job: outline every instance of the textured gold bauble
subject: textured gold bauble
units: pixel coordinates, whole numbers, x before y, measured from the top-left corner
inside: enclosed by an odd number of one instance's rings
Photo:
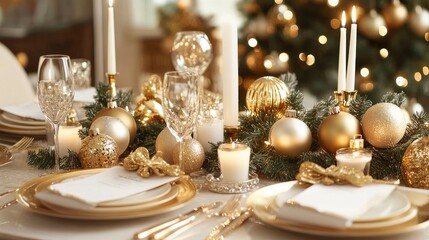
[[[429,137],[425,136],[416,140],[409,145],[403,156],[401,165],[402,175],[407,186],[415,188],[420,188],[429,189]]]
[[[359,122],[354,116],[346,112],[338,112],[340,113],[330,115],[323,120],[319,127],[318,132],[318,137],[320,146],[326,151],[331,153],[335,153],[337,149],[348,147],[350,139],[356,134],[360,134],[361,132]]]
[[[100,133],[105,134],[111,137],[116,143],[118,147],[118,154],[120,155],[121,154],[128,148],[129,144],[130,137],[128,129],[123,123],[121,120],[115,117],[105,116],[97,118],[93,121],[89,129],[93,129],[98,128]]]
[[[288,25],[290,26],[295,24],[296,22],[296,16],[294,12],[290,6],[283,4],[277,4],[271,8],[268,12],[267,16],[268,24],[276,26],[283,27]]]
[[[128,129],[129,131],[130,139],[129,144],[131,144],[134,140],[136,136],[137,128],[137,126],[134,118],[131,113],[124,109],[119,107],[108,107],[104,109],[103,109],[96,114],[93,119],[94,122],[98,117],[108,116],[115,117],[121,120]]]
[[[156,151],[160,151],[163,153],[163,157],[166,162],[170,164],[173,164],[173,156],[172,154],[173,148],[176,144],[177,143],[176,139],[167,127],[166,126],[159,134],[156,139],[155,146]]]
[[[187,174],[200,170],[203,164],[205,157],[205,155],[204,150],[202,146],[197,140],[191,138],[187,138],[189,139],[184,140],[183,147],[183,162],[184,172]],[[179,165],[179,144],[177,143],[174,147],[172,155],[173,155],[173,160],[174,164]]]
[[[288,106],[286,101],[289,90],[285,83],[281,80],[275,77],[269,76],[259,78],[252,83],[247,91],[246,98],[246,104],[248,109],[254,114],[259,114],[260,112],[269,113],[274,113],[279,119],[283,116]]]
[[[283,118],[274,123],[270,130],[269,137],[270,144],[274,147],[277,153],[289,156],[290,157],[297,157],[310,149],[312,141],[312,135],[310,130],[308,126],[302,121],[298,119],[294,118]]]
[[[398,143],[404,135],[406,128],[407,123],[402,111],[399,107],[394,104],[390,103],[379,103],[374,105],[367,110],[363,116],[361,121],[364,138],[372,145],[379,148],[387,148],[392,147]]]
[[[262,74],[265,73],[264,61],[266,54],[263,50],[259,48],[256,48],[247,54],[246,59],[246,64],[249,69],[254,73],[258,74]]]
[[[371,39],[375,40],[381,38],[380,32],[380,28],[385,27],[386,27],[386,24],[384,19],[381,15],[377,13],[377,11],[373,9],[367,14],[360,18],[358,22],[359,27],[359,31],[365,36]]]
[[[100,134],[95,130],[91,130],[91,132],[94,131],[94,133],[90,133],[90,135],[83,139],[81,147],[79,151],[79,159],[83,168],[85,169],[96,168],[104,168],[111,167],[117,165],[119,155],[118,152],[118,147],[115,141],[109,136],[104,134]]]
[[[420,36],[424,36],[425,33],[429,31],[429,12],[427,9],[423,8],[419,5],[416,5],[415,9],[411,12],[409,19],[409,23],[410,27],[416,34]]]
[[[387,27],[389,30],[393,30],[398,28],[404,24],[407,20],[408,16],[408,12],[406,7],[398,0],[392,0],[392,2],[385,7],[382,11],[382,14],[385,20]]]

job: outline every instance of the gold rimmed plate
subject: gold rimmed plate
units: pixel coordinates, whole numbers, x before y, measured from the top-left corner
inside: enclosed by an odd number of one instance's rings
[[[406,233],[420,230],[429,226],[429,218],[419,215],[418,208],[412,207],[407,211],[400,215],[393,218],[382,221],[374,222],[367,222],[354,224],[353,227],[342,229],[335,229],[299,223],[290,221],[277,217],[276,199],[278,195],[292,188],[297,183],[294,181],[271,185],[260,189],[249,196],[247,200],[247,206],[254,209],[254,213],[262,222],[275,227],[295,232],[320,236],[337,237],[368,237],[385,236]],[[380,224],[380,223],[385,225],[377,226],[371,224]],[[386,224],[389,220],[391,224]]]
[[[48,175],[37,178],[26,183],[19,188],[16,193],[16,198],[19,203],[27,209],[36,213],[56,217],[74,219],[97,220],[127,219],[151,216],[160,214],[175,210],[183,206],[195,197],[197,191],[196,187],[189,178],[182,177],[175,182],[173,188],[177,188],[177,193],[174,198],[161,204],[156,204],[151,207],[142,207],[139,209],[134,208],[136,205],[132,208],[124,208],[123,210],[112,212],[102,212],[98,213],[79,211],[65,211],[59,212],[49,208],[35,197],[37,191],[41,191],[44,190],[37,187],[41,184],[52,183],[84,175],[85,175],[98,173],[106,169],[92,169]]]

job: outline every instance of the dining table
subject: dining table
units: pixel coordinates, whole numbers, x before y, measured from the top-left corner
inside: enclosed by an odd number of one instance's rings
[[[152,216],[129,219],[113,220],[93,220],[69,219],[58,217],[47,216],[35,213],[17,203],[0,210],[0,239],[41,239],[46,240],[69,239],[80,239],[103,240],[107,239],[122,240],[132,239],[135,232],[157,224],[189,211],[198,206],[215,201],[227,201],[232,194],[224,194],[208,191],[204,186],[199,188],[195,197],[181,208],[168,212]],[[294,240],[333,239],[332,236],[323,236],[289,231],[266,224],[255,217],[251,218],[224,238],[226,239],[248,240],[253,239],[274,240],[281,239]],[[14,153],[11,163],[0,167],[0,193],[18,188],[27,181],[43,175],[50,174],[51,170],[39,170],[27,165],[27,151]],[[425,227],[395,234],[388,234],[374,237],[370,239],[390,239],[394,240],[413,239],[419,240],[429,239],[429,228]],[[212,228],[216,225],[213,221],[207,220],[180,235],[177,239],[206,239]],[[256,190],[279,182],[266,179],[261,177]],[[13,200],[16,196],[12,193],[0,198],[0,204]],[[346,239],[369,239],[366,237],[352,236]],[[253,192],[246,192],[243,197],[249,197]],[[345,239],[341,237],[336,239]]]

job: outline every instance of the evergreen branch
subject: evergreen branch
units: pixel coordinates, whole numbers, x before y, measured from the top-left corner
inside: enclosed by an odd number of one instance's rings
[[[300,91],[296,90],[291,90],[288,95],[287,98],[288,108],[291,109],[296,110],[297,112],[297,116],[300,116],[302,119],[305,109],[305,108],[303,104],[303,99],[304,99],[303,95]]]
[[[296,88],[296,87],[298,84],[297,78],[295,73],[291,73],[287,72],[279,76],[279,79],[283,81],[286,85],[288,87],[289,91],[297,89]]]
[[[368,100],[366,95],[357,95],[356,99],[353,99],[350,106],[349,111],[349,113],[356,117],[359,121],[361,121],[364,114],[372,105],[372,101]]]
[[[406,94],[403,92],[398,93],[392,92],[388,92],[381,98],[380,102],[391,103],[392,103],[398,106],[399,107],[405,102],[406,98]]]

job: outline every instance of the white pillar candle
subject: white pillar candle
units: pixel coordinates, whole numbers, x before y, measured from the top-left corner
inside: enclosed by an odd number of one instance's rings
[[[346,91],[350,92],[354,91],[355,87],[355,75],[356,55],[357,33],[356,14],[356,10],[355,6],[353,6],[352,13],[352,18],[351,31],[350,38],[349,53],[348,58],[346,87]]]
[[[115,40],[115,36],[114,19],[114,15],[113,0],[109,0],[108,15],[108,26],[107,47],[108,45],[107,54],[107,62],[108,60],[107,69],[107,73],[112,75],[117,73],[116,68],[116,59]]]
[[[239,125],[238,116],[239,109],[238,88],[238,47],[237,28],[235,24],[231,23],[221,25],[222,47],[222,60],[223,96],[223,104],[224,122],[225,126],[229,126],[233,127]]]
[[[213,118],[215,119],[210,119],[201,123],[200,122],[197,126],[197,140],[201,143],[203,147],[206,152],[210,152],[212,147],[210,143],[214,143],[215,144],[219,142],[223,142],[224,138],[224,121],[220,119],[217,119]]]
[[[78,134],[78,132],[82,127],[81,125],[77,126],[73,126],[61,125],[59,129],[58,135],[59,145],[59,156],[62,157],[68,155],[68,150],[74,151],[74,152],[78,153],[80,149],[81,145],[81,140]]]
[[[337,166],[348,166],[364,172],[365,175],[369,174],[370,160],[371,162],[372,156],[371,151],[365,149],[361,149],[357,150],[354,151],[350,149],[350,151],[346,151],[342,153],[338,153],[336,154]]]
[[[248,180],[249,167],[250,155],[250,149],[246,144],[233,143],[229,143],[221,144],[218,149],[218,155],[220,166],[221,172],[223,176],[223,181],[226,182],[236,183],[246,181]]]
[[[346,87],[346,27],[345,29],[346,21],[346,16],[344,10],[342,13],[341,23],[340,34],[339,58],[338,69],[338,83],[337,90],[340,91],[344,91]]]

